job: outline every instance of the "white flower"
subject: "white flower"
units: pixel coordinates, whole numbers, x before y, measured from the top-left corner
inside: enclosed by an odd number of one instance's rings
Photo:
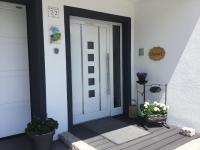
[[[164,112],[165,111],[169,110],[169,106],[166,106],[166,104],[163,108]]]
[[[162,103],[160,103],[159,106],[163,108],[167,106],[166,105]]]
[[[156,101],[155,100],[153,104],[155,105],[159,105],[160,104]]]
[[[157,107],[155,107],[154,110],[156,112],[161,110]]]
[[[149,102],[145,102],[144,105],[145,108],[148,108],[149,104],[150,106]]]

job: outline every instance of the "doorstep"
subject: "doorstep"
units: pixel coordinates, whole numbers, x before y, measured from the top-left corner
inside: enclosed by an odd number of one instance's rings
[[[68,132],[65,132],[59,135],[59,139],[67,146],[74,150],[87,150],[85,149],[90,150],[98,150],[94,148],[78,138],[79,137],[74,136],[73,134]]]

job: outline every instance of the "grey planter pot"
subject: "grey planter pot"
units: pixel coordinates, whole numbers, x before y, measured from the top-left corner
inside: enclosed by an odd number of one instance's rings
[[[42,135],[30,136],[29,137],[31,138],[33,147],[34,150],[50,150],[51,148],[51,147],[53,140],[53,136],[55,133],[55,131]]]

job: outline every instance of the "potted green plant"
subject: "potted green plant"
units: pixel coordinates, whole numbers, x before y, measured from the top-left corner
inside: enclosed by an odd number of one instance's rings
[[[146,101],[142,109],[142,114],[145,118],[148,124],[149,123],[161,123],[166,122],[167,118],[167,115],[169,108],[170,107],[162,103],[155,102],[151,104],[147,102]]]
[[[53,139],[53,137],[55,133],[55,131],[58,127],[58,122],[55,120],[51,118],[43,119],[38,118],[34,118],[31,122],[27,124],[27,128],[25,130],[26,134],[29,136],[32,141],[32,142],[34,149],[35,150],[50,150]]]

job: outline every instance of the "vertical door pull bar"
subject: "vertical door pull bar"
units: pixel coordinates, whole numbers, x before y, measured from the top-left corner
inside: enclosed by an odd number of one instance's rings
[[[106,61],[107,65],[107,93],[109,96],[111,91],[110,90],[110,55],[108,52],[106,57],[108,58],[106,58],[107,62]]]
[[[83,109],[85,109],[84,102],[84,91],[85,93],[84,88],[84,75],[83,66],[84,68],[83,63],[83,54],[84,56],[83,51],[83,27],[81,23],[80,28],[80,33],[81,47],[81,61],[82,67],[81,65],[82,79],[82,114],[85,114],[85,110]]]

